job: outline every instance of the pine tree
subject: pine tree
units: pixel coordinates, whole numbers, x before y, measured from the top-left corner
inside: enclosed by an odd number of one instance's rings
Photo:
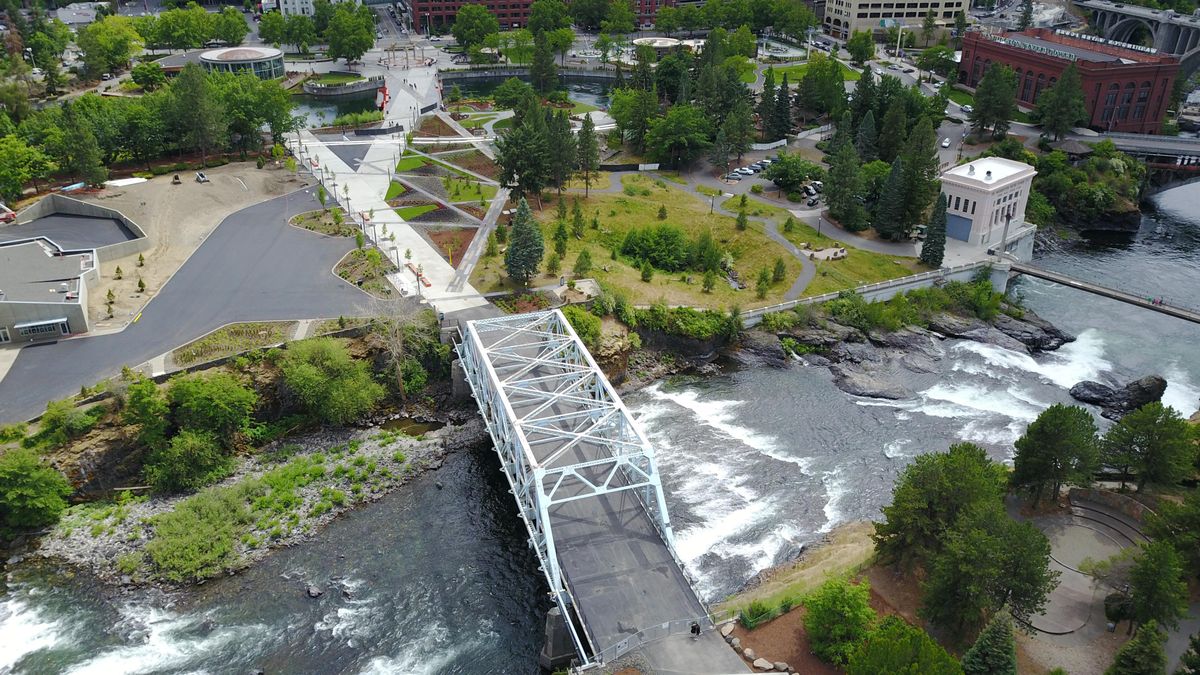
[[[535,38],[533,57],[530,67],[530,79],[534,88],[539,94],[546,95],[554,91],[558,86],[557,67],[553,59],[553,53],[544,34]]]
[[[885,181],[876,205],[873,221],[873,227],[880,236],[889,239],[897,239],[903,230],[903,214],[905,201],[904,174],[904,165],[902,157],[896,157]]]
[[[709,160],[712,165],[723,170],[728,170],[731,151],[731,145],[729,144],[724,125],[718,129],[712,145],[709,152]]]
[[[877,159],[877,133],[873,111],[868,109],[864,117],[860,119],[855,145],[858,153],[863,163],[868,163]]]
[[[795,228],[795,222],[792,216],[789,215],[785,221],[782,228],[784,233],[792,233]]]
[[[1032,25],[1033,19],[1033,11],[1032,0],[1023,0],[1021,13],[1018,21],[1017,30],[1019,31],[1023,31],[1027,29]]]
[[[940,159],[938,153],[937,135],[929,118],[922,116],[910,133],[904,150],[905,186],[905,207],[903,217],[903,229],[898,239],[906,238],[916,225],[925,222],[926,215],[939,191]]]
[[[576,165],[583,174],[585,189],[585,199],[590,193],[590,185],[593,173],[597,171],[599,166],[599,146],[595,131],[594,122],[590,115],[585,115],[576,139]]]
[[[900,153],[908,133],[907,109],[904,101],[898,97],[889,104],[884,115],[882,125],[877,131],[878,147],[878,158],[890,164]]]
[[[561,260],[559,254],[556,252],[551,252],[547,259],[546,265],[548,274],[554,275],[559,273],[561,265]]]
[[[559,220],[553,234],[554,250],[561,257],[565,257],[569,235],[564,220]]]
[[[853,121],[851,110],[845,110],[836,126],[835,133],[829,144],[828,149],[829,154],[835,154],[844,146],[848,146],[853,147],[854,136]]]
[[[505,266],[509,277],[524,286],[536,273],[544,253],[544,244],[540,228],[534,221],[526,199],[520,198],[516,212],[513,217],[511,240],[505,254]]]
[[[850,109],[853,115],[853,119],[858,121],[861,125],[866,116],[874,111],[877,102],[876,97],[877,87],[871,69],[867,68],[863,72],[850,97]]]
[[[74,106],[64,105],[63,112],[65,133],[64,146],[67,150],[67,161],[63,166],[72,174],[83,180],[90,186],[100,186],[108,179],[108,172],[103,163],[101,150],[89,123],[74,111]]]
[[[548,132],[547,139],[549,164],[548,171],[551,182],[558,190],[560,196],[574,169],[576,157],[576,141],[567,112],[562,110],[553,113],[548,108],[547,115],[547,126]]]
[[[643,260],[640,266],[641,281],[646,282],[650,282],[653,276],[653,268],[648,260]]]
[[[1033,509],[1037,508],[1048,486],[1051,499],[1057,499],[1061,485],[1074,480],[1088,481],[1097,464],[1097,451],[1096,426],[1091,414],[1081,407],[1054,404],[1042,412],[1027,428],[1025,432],[1015,443],[1014,466],[1009,479],[1013,487],[1030,491],[1033,497]]]
[[[947,204],[946,194],[940,193],[926,231],[926,237],[921,250],[920,261],[931,268],[937,269],[941,267],[944,259],[946,238],[947,214],[946,216]]]
[[[751,109],[744,97],[739,97],[731,107],[721,127],[729,144],[730,153],[737,155],[739,162],[745,153],[749,151],[753,142],[754,128]]]
[[[1133,619],[1140,624],[1156,623],[1172,630],[1178,627],[1178,621],[1186,616],[1188,611],[1188,591],[1184,576],[1181,558],[1170,541],[1159,540],[1143,545],[1143,550],[1130,572],[1130,582],[1133,598]]]
[[[765,73],[764,86],[760,98],[757,110],[764,138],[769,130],[769,122],[774,114],[775,106],[775,92],[774,73],[773,68],[769,67]]]
[[[858,200],[861,187],[860,166],[859,159],[851,143],[844,143],[832,157],[825,191],[831,217],[849,230],[856,231],[864,228],[862,207]]]
[[[990,621],[964,656],[961,663],[965,675],[1017,675],[1017,665],[1016,648],[1011,620],[1007,613],[1001,611]]]
[[[1117,653],[1113,664],[1105,671],[1105,675],[1162,675],[1166,673],[1167,661],[1165,650],[1166,636],[1159,628],[1156,622],[1151,621],[1141,626],[1130,640],[1123,645]]]
[[[769,291],[771,284],[771,272],[765,267],[759,270],[756,282],[756,294],[759,299],[764,299]]]
[[[744,210],[740,210],[738,214],[736,220],[736,226],[737,230],[741,231],[745,231],[748,226],[748,222],[746,214]]]
[[[772,275],[772,282],[776,283],[784,280],[786,276],[786,266],[782,258],[776,258],[773,268]]]
[[[710,269],[705,271],[702,282],[702,290],[706,293],[711,293],[715,287],[716,281],[716,273]],[[1198,675],[1200,675],[1200,671],[1198,671]]]
[[[772,132],[771,136],[773,140],[784,139],[792,129],[791,100],[788,84],[788,77],[785,73],[777,93],[771,119]]]
[[[573,267],[573,271],[576,276],[582,276],[586,275],[590,272],[592,265],[592,258],[589,249],[585,248],[579,254]]]
[[[572,234],[578,239],[583,239],[585,232],[585,225],[582,212],[578,198],[573,198],[572,213]]]

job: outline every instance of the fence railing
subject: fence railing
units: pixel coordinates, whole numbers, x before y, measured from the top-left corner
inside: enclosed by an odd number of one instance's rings
[[[860,286],[850,290],[861,295],[892,288],[912,285],[926,280],[941,279],[970,270],[985,268],[991,265],[991,261],[978,261],[957,266],[926,272]],[[744,311],[742,315],[746,325],[755,325],[765,314],[793,309],[798,306],[823,303],[837,298],[843,291],[838,291],[790,301],[766,307]]]

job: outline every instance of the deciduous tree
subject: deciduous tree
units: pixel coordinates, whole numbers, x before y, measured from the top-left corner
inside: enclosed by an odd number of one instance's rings
[[[1181,558],[1169,541],[1155,541],[1143,545],[1141,554],[1133,565],[1130,575],[1134,621],[1139,624],[1154,623],[1172,629],[1178,626],[1179,620],[1188,614],[1188,589],[1183,577]]]
[[[1042,92],[1037,101],[1034,118],[1042,124],[1044,133],[1052,136],[1056,140],[1076,126],[1087,121],[1088,114],[1084,99],[1081,81],[1076,65],[1072,61],[1062,73],[1058,82]]]
[[[847,41],[845,46],[847,51],[850,53],[852,62],[860,67],[873,57],[875,52],[875,44],[872,32],[868,30],[864,31],[859,31],[855,30]]]
[[[499,33],[499,23],[495,16],[482,5],[476,4],[464,4],[457,11],[454,24],[451,31],[456,41],[466,49],[483,44],[488,35]]]
[[[1127,475],[1132,471],[1137,477],[1136,487],[1139,492],[1149,483],[1174,484],[1189,473],[1196,455],[1196,448],[1192,441],[1191,426],[1174,409],[1159,402],[1152,402],[1126,415],[1106,432],[1101,443],[1104,464],[1122,470],[1122,490]]]
[[[876,616],[870,605],[869,584],[865,581],[854,585],[843,579],[836,578],[824,583],[804,600],[806,611],[804,622],[811,649],[821,660],[844,666],[857,647],[869,633]]]
[[[888,615],[855,649],[846,668],[847,675],[916,674],[925,675],[962,675],[962,670],[952,655],[939,645],[924,631],[895,615]]]
[[[1073,481],[1090,482],[1090,477],[1097,465],[1098,458],[1095,422],[1090,413],[1078,406],[1055,404],[1045,410],[1027,428],[1025,434],[1015,442],[1014,469],[1010,479],[1013,486],[1030,492],[1033,497],[1033,508],[1037,508],[1044,492],[1050,487],[1051,499],[1056,499],[1061,485]]]
[[[1112,665],[1105,671],[1105,675],[1162,675],[1166,673],[1167,663],[1165,648],[1167,637],[1155,622],[1152,621],[1141,626],[1132,638],[1119,649]]]

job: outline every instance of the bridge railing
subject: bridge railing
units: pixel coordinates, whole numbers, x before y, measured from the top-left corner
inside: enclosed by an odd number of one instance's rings
[[[736,616],[732,610],[724,610],[720,612],[668,621],[645,628],[597,653],[594,664],[580,668],[575,672],[583,672],[603,664],[607,664],[627,653],[644,645],[675,635],[689,634],[693,623],[699,623],[703,631],[713,630],[722,623],[733,620]]]

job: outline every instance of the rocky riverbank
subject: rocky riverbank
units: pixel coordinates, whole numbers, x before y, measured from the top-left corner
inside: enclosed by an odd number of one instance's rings
[[[447,454],[487,442],[487,432],[479,417],[470,417],[415,437],[378,427],[323,430],[284,439],[240,460],[235,473],[212,487],[247,496],[247,503],[230,516],[245,520],[229,543],[233,548],[220,570],[231,575],[265,557],[275,550],[308,541],[344,512],[380,499],[424,472],[440,467]],[[114,502],[81,504],[71,508],[53,530],[31,543],[8,560],[11,565],[32,557],[58,559],[84,570],[103,582],[129,588],[141,586],[181,586],[207,577],[184,579],[165,574],[161,546],[154,524],[192,500],[195,496],[128,496]],[[300,470],[310,477],[301,481],[290,480]],[[207,546],[220,546],[219,542],[197,542]]]
[[[894,331],[876,330],[866,331],[823,318],[789,328],[772,331],[753,331],[740,343],[741,359],[771,365],[781,365],[787,362],[788,350],[797,355],[808,365],[829,368],[838,387],[850,395],[893,400],[911,398],[915,394],[906,384],[907,377],[913,374],[936,373],[945,351],[940,343],[950,338],[975,341],[1029,354],[1054,350],[1076,339],[1027,310],[1018,316],[1001,313],[991,321],[950,313],[939,313],[929,319],[928,327],[907,326]]]

